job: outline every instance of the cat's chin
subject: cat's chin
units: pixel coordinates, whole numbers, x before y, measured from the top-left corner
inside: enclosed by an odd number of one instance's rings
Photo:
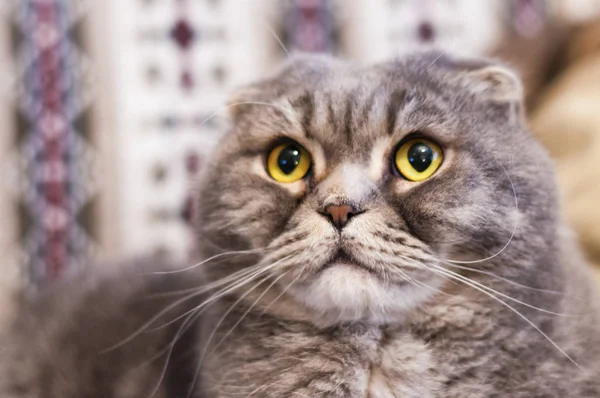
[[[363,321],[378,324],[394,323],[400,321],[405,313],[431,297],[431,291],[427,290],[406,282],[396,283],[384,282],[376,275],[367,269],[354,265],[342,263],[331,264],[312,279],[301,284],[290,290],[291,294],[307,308],[332,323]]]

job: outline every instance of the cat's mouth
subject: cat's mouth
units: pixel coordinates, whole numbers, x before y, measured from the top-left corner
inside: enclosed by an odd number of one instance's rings
[[[344,249],[340,248],[332,258],[322,267],[321,271],[323,271],[334,266],[340,265],[344,266],[353,267],[365,271],[374,276],[377,276],[377,273],[371,268],[367,266],[363,263],[359,261],[346,251]]]

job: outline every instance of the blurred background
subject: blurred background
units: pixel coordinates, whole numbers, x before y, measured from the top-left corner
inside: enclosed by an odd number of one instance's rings
[[[419,48],[439,48],[465,56],[495,56],[516,68],[525,81],[531,128],[556,160],[567,220],[575,230],[591,262],[600,264],[600,0],[0,0],[0,273],[0,291],[8,292],[28,287],[42,287],[66,274],[90,265],[92,260],[114,259],[144,254],[186,259],[193,249],[189,225],[189,186],[227,125],[223,104],[230,89],[265,75],[292,51],[325,52],[369,63]]]

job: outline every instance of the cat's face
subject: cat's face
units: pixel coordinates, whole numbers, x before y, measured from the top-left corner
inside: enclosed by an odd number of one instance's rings
[[[234,124],[210,164],[200,193],[197,223],[200,247],[206,256],[240,250],[255,253],[226,254],[218,260],[227,265],[206,265],[212,278],[219,278],[240,268],[260,263],[269,279],[262,283],[261,291],[268,288],[329,319],[388,321],[439,291],[447,280],[438,270],[448,266],[446,259],[474,261],[490,257],[507,263],[516,256],[525,257],[546,247],[554,235],[545,231],[554,227],[555,197],[551,166],[546,156],[521,125],[520,84],[506,69],[481,62],[459,62],[430,52],[363,69],[326,58],[302,58],[290,63],[274,78],[246,88],[232,102]]]

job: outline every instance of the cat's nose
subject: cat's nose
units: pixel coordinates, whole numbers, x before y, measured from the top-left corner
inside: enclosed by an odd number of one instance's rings
[[[343,229],[347,224],[350,218],[357,214],[361,212],[346,203],[342,205],[329,205],[325,208],[324,213],[330,220],[335,227],[339,230]]]

